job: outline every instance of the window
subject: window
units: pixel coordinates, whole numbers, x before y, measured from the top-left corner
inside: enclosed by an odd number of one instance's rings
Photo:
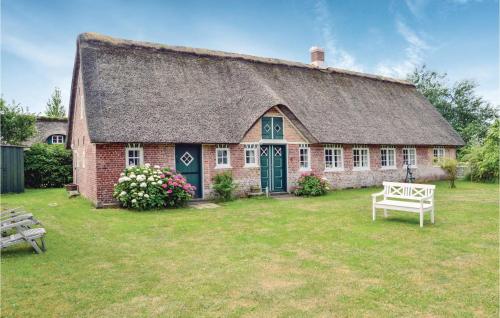
[[[283,117],[262,117],[261,123],[262,127],[262,139],[283,139]]]
[[[387,169],[392,168],[396,168],[395,159],[395,148],[393,147],[382,147],[381,150],[381,167]]]
[[[413,147],[406,147],[404,148],[403,149],[403,163],[404,165],[408,165],[411,167],[416,167],[417,164],[416,159],[416,149]]]
[[[343,148],[339,146],[325,146],[324,150],[325,162],[325,170],[328,171],[343,170]]]
[[[442,147],[437,147],[433,149],[433,162],[434,164],[438,164],[442,162],[444,158],[445,154],[445,149]]]
[[[63,144],[65,141],[65,136],[63,135],[52,135],[50,138],[51,144]]]
[[[230,153],[229,148],[225,145],[217,145],[216,148],[216,168],[230,168]]]
[[[303,144],[299,146],[299,166],[300,170],[310,170],[310,152],[309,145],[305,144]]]
[[[367,148],[353,148],[353,170],[368,170],[370,169],[369,164],[369,149]]]
[[[143,149],[141,145],[139,144],[128,144],[126,148],[126,165],[127,167],[134,166],[139,166],[143,164]]]
[[[244,147],[245,163],[245,167],[258,167],[258,161],[257,154],[258,144],[245,144]]]

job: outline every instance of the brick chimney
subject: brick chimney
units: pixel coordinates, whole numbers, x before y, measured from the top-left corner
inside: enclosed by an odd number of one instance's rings
[[[324,67],[324,49],[319,47],[315,47],[315,46],[310,48],[311,60],[311,64],[317,67]]]

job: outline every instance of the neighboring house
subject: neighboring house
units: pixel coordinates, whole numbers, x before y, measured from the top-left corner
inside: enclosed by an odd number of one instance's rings
[[[215,51],[121,40],[86,32],[78,37],[70,103],[69,129],[67,146],[74,151],[74,180],[82,194],[99,206],[116,203],[112,197],[113,188],[125,166],[147,164],[171,167],[186,176],[198,188],[197,197],[209,198],[212,178],[221,171],[230,171],[243,193],[254,185],[275,192],[291,191],[301,173],[315,173],[327,179],[334,188],[369,186],[379,184],[384,180],[401,181],[405,175],[404,162],[410,163],[417,179],[433,180],[443,177],[445,173],[433,164],[434,157],[455,157],[455,149],[464,142],[433,106],[409,82],[365,74],[323,67],[323,50],[316,48],[311,49],[312,63],[308,64]]]
[[[61,119],[57,118],[45,117],[41,116],[36,118],[36,134],[25,143],[26,146],[29,147],[35,143],[61,144],[65,144],[67,135],[68,123],[68,118]]]

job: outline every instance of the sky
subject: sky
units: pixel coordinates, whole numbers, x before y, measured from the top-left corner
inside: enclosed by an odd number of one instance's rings
[[[322,0],[300,1],[296,0],[268,1],[201,1],[59,0],[1,0],[1,94],[10,103],[13,99],[31,112],[42,113],[55,87],[61,88],[64,105],[68,106],[77,35],[84,32],[95,32],[120,38],[227,51],[310,63],[309,47],[320,46],[326,49],[325,63],[329,66],[394,77],[403,78],[417,66],[425,64],[429,69],[448,74],[450,84],[463,79],[474,80],[479,86],[478,93],[493,104],[500,105],[499,79],[499,0],[382,0],[350,1]]]

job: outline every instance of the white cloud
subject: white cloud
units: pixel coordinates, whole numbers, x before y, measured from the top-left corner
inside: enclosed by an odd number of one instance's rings
[[[386,61],[379,63],[376,67],[376,73],[387,76],[403,78],[417,66],[423,63],[425,52],[429,50],[430,48],[426,41],[421,38],[417,33],[409,28],[401,19],[397,19],[396,23],[397,31],[403,38],[407,44],[405,51],[405,57],[402,61],[392,62]]]
[[[358,71],[362,71],[363,67],[355,61],[355,57],[342,48],[338,45],[332,30],[333,30],[332,19],[328,11],[328,6],[324,0],[318,0],[315,4],[314,9],[317,27],[321,33],[322,40],[326,50],[325,54],[326,64],[330,66]]]

